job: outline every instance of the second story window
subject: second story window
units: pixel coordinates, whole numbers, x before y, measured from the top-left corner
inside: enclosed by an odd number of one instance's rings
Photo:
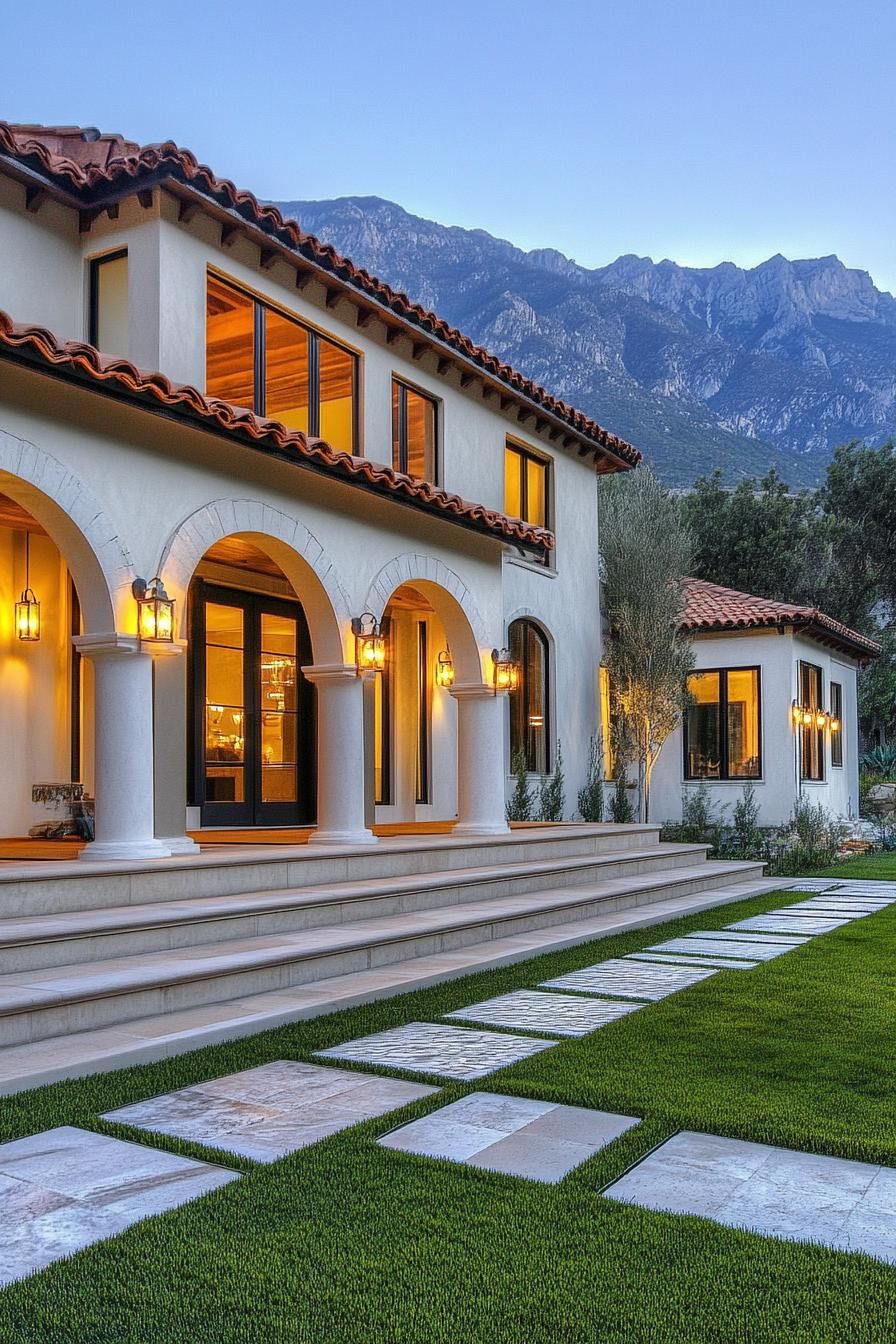
[[[315,437],[320,437],[337,450],[356,453],[357,356],[332,340],[212,275],[208,277],[206,351],[206,390],[209,395],[249,409]]]
[[[105,353],[123,356],[128,356],[128,255],[126,249],[120,249],[89,261],[89,292],[88,342]]]
[[[515,444],[507,443],[505,450],[505,478],[504,513],[538,527],[547,527],[550,507],[550,462]]]
[[[393,377],[392,384],[392,464],[395,469],[411,476],[434,483],[437,479],[437,404],[435,400]]]

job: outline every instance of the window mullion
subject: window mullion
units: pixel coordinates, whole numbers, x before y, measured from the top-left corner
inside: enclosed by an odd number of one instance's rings
[[[265,308],[259,301],[254,304],[254,362],[253,373],[255,386],[254,391],[254,407],[257,414],[264,416],[266,412],[266,362],[265,339]]]
[[[728,708],[728,671],[723,669],[720,673],[719,690],[720,740],[720,778],[727,780],[729,776],[729,743],[728,739],[729,731]]]
[[[320,350],[319,339],[314,331],[308,330],[308,371],[309,387],[308,391],[309,411],[309,434],[313,437],[320,437]]]

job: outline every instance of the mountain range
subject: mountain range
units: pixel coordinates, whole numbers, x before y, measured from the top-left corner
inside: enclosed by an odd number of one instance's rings
[[[877,289],[866,272],[848,268],[836,257],[790,261],[778,255],[749,270],[726,262],[712,268],[693,268],[626,254],[602,268],[587,269],[554,249],[523,250],[484,231],[443,225],[414,215],[378,197],[348,197],[334,200],[277,202],[283,213],[354,261],[451,322],[470,337],[639,448],[667,483],[682,488],[717,467],[728,484],[775,468],[793,487],[817,483],[836,444],[856,439],[878,444],[896,429],[896,298]]]

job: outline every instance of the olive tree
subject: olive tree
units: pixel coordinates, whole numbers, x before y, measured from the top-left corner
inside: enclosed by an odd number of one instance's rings
[[[687,694],[687,676],[693,666],[693,651],[681,627],[684,604],[682,580],[689,572],[692,543],[679,506],[646,467],[635,471],[604,478],[600,491],[600,541],[604,606],[610,629],[604,659],[609,673],[612,711],[619,724],[618,742],[626,745],[628,759],[637,765],[641,820],[649,821],[651,777],[661,747],[680,721]]]

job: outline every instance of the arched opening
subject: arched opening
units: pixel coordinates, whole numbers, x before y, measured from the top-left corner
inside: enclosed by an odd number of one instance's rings
[[[189,585],[188,690],[188,804],[198,810],[201,828],[305,827],[313,825],[316,817],[316,691],[302,670],[312,663],[312,627],[305,609],[303,587],[292,582],[272,552],[281,550],[276,543],[238,534],[215,541],[200,560]]]
[[[469,620],[457,598],[433,580],[413,578],[400,583],[390,594],[382,615],[382,627],[386,642],[386,667],[371,680],[368,743],[372,744],[376,820],[379,827],[450,829],[458,812],[458,708],[451,690],[454,685],[482,684],[481,655]]]
[[[511,656],[519,668],[519,684],[508,696],[510,729],[510,757],[511,771],[521,755],[529,773],[548,774],[551,768],[552,721],[550,647],[547,635],[538,623],[526,616],[512,621],[508,630],[508,645]]]

